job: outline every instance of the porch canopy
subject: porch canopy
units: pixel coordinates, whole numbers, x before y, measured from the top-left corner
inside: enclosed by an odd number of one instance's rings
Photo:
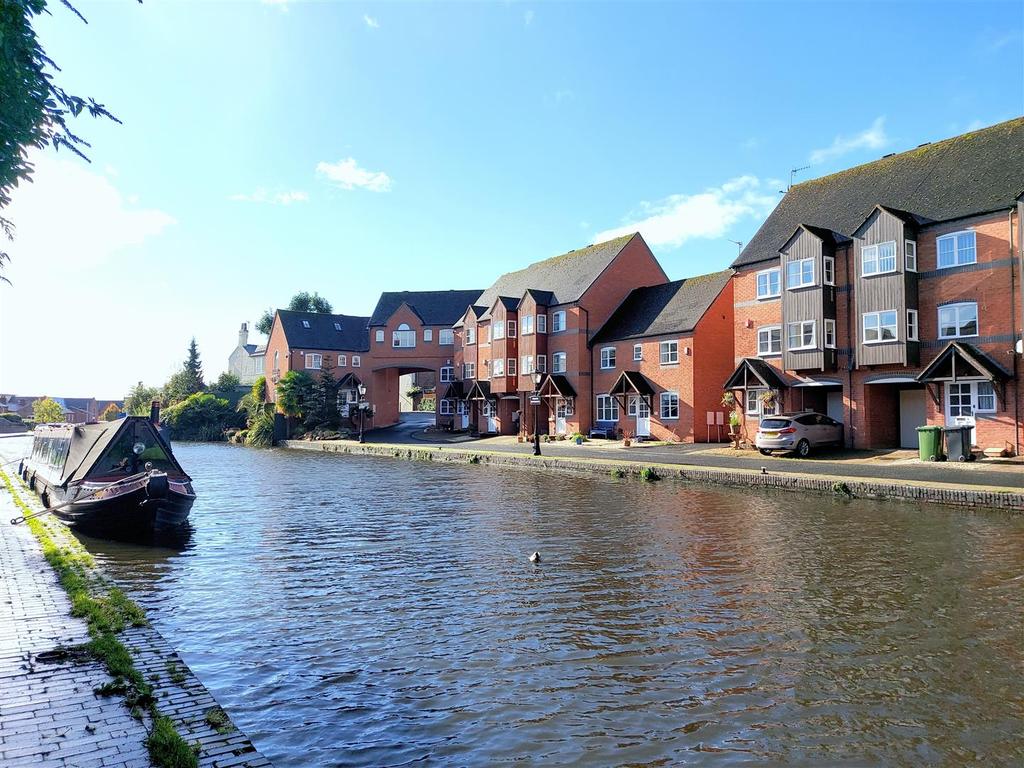
[[[480,401],[497,399],[492,394],[490,390],[490,382],[477,380],[465,397],[466,400]]]
[[[765,389],[780,390],[791,385],[780,371],[759,358],[743,358],[740,363],[726,382],[724,386],[725,390]]]
[[[1006,381],[1010,376],[1005,370],[978,348],[968,343],[953,341],[946,345],[916,378],[918,382],[927,383],[954,382],[963,379],[975,379],[982,378],[994,383]]]
[[[623,371],[609,390],[608,394],[614,396],[624,409],[630,396],[637,396],[646,401],[653,408],[653,398],[655,391],[646,377],[638,371]]]
[[[442,395],[441,399],[454,400],[463,400],[467,399],[467,395],[463,381],[454,381],[448,383],[447,387]]]
[[[540,396],[545,397],[559,397],[568,400],[576,397],[576,392],[565,376],[560,374],[551,374],[546,376],[540,387],[539,392]]]
[[[344,375],[339,382],[339,389],[357,389],[362,383],[360,378],[354,372],[349,372]]]

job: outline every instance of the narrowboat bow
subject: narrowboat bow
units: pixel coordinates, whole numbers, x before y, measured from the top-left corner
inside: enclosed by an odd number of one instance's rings
[[[159,405],[154,403],[150,417],[130,416],[110,422],[83,424],[51,424],[36,426],[31,454],[21,463],[21,476],[61,521],[83,531],[101,534],[173,533],[184,529],[196,497],[189,477],[174,458],[169,441],[159,432]]]

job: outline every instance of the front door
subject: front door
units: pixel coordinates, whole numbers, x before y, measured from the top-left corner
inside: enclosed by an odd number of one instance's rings
[[[917,427],[925,425],[927,420],[925,393],[925,389],[904,389],[899,391],[899,410],[900,448],[917,448],[918,442]]]
[[[649,404],[643,397],[636,396],[636,435],[638,438],[650,436],[650,408]]]
[[[459,400],[456,404],[456,413],[458,417],[458,422],[463,430],[468,429],[469,423],[469,408],[467,402],[463,400]]]
[[[567,417],[570,411],[567,402],[563,399],[559,399],[556,404],[555,425],[555,431],[557,435],[565,435],[567,432]]]
[[[976,384],[972,382],[956,382],[945,385],[946,397],[946,426],[971,426],[970,438],[972,446],[975,441],[975,392]]]
[[[486,418],[486,429],[488,433],[497,433],[498,429],[497,416],[497,408],[495,403],[491,401],[485,401],[484,408],[484,415]]]

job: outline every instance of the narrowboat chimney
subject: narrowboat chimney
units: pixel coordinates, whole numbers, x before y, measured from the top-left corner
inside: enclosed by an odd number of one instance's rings
[[[151,423],[155,426],[159,426],[160,416],[160,400],[153,400],[151,403],[151,408],[150,417]]]

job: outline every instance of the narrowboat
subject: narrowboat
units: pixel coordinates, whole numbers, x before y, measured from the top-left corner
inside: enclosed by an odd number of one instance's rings
[[[49,510],[65,524],[85,532],[103,535],[136,535],[149,532],[161,534],[184,531],[195,497],[191,480],[174,457],[170,444],[159,428],[159,405],[154,403],[149,417],[129,416],[114,421],[82,424],[48,424],[35,427],[31,453],[20,465],[21,476]]]

